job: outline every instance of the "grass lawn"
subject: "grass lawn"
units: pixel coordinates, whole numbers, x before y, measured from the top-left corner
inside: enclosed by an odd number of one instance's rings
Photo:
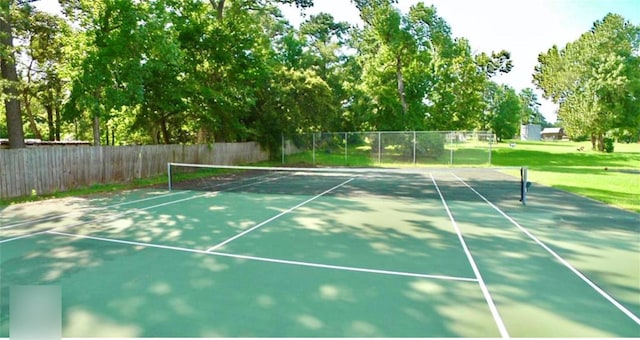
[[[510,141],[516,143],[516,147],[510,147],[509,141],[499,144],[494,149],[492,160],[493,166],[528,166],[530,170],[530,181],[568,191],[632,211],[640,212],[640,144],[616,144],[614,152],[610,154],[592,151],[590,142],[538,142]],[[584,151],[578,151],[580,147],[584,147]]]
[[[640,212],[640,144],[616,144],[614,153],[605,153],[592,151],[590,142],[530,142],[517,140],[504,142],[493,146],[492,166],[528,166],[530,181],[571,192],[631,211]],[[316,152],[315,164],[323,166],[353,166],[364,167],[379,166],[376,158],[354,147],[349,149],[349,158],[345,161],[344,151],[332,153]],[[460,156],[456,160],[456,166],[482,166],[487,158],[487,151],[470,149],[458,151],[458,155],[469,153],[480,153],[474,156],[463,156],[460,164]],[[287,157],[287,164],[309,166],[313,164],[311,152],[305,152]],[[440,159],[434,160],[432,165],[447,166],[449,156],[447,151]],[[393,159],[385,159],[382,166],[396,166],[409,165],[409,163],[393,163]],[[280,162],[272,162],[267,165],[279,166]],[[515,143],[516,147],[510,147],[510,143]]]
[[[492,166],[528,166],[530,170],[529,176],[531,181],[571,192],[631,211],[640,212],[640,144],[616,144],[614,153],[609,154],[591,151],[590,142],[527,142],[519,141],[506,141],[493,146]],[[45,196],[29,197],[7,200],[0,200],[0,206],[20,202],[58,197],[62,197],[131,189],[145,186],[166,184],[166,176],[159,176],[154,178],[134,181],[133,183],[101,185],[88,188]],[[350,166],[363,167],[377,166],[377,159],[371,157],[370,152],[356,148],[350,151],[346,164]],[[316,155],[316,164],[345,166],[345,155],[339,152],[328,154],[319,151]],[[308,152],[288,157],[287,162],[290,165],[308,166],[312,164],[312,155]],[[469,153],[479,153],[481,155],[465,156],[470,166],[474,166],[474,162],[484,162],[486,154],[482,151],[470,150]],[[279,161],[261,163],[260,165],[282,165]],[[400,166],[386,160],[384,166]],[[447,161],[436,161],[436,163],[446,166]],[[511,142],[515,143],[516,147],[509,147]],[[584,151],[579,150],[582,146]]]

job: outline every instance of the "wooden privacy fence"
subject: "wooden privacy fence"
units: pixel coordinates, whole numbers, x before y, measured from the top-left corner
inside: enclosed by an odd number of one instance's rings
[[[168,162],[175,162],[231,165],[266,160],[268,155],[257,143],[217,143],[213,145],[166,145],[79,147],[48,147],[11,150],[0,150],[0,199],[39,194],[48,194],[96,184],[117,183],[166,174]]]

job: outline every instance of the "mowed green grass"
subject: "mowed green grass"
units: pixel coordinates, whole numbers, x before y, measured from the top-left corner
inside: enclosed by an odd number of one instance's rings
[[[508,142],[498,144],[494,149],[491,162],[495,166],[528,166],[530,170],[529,175],[531,183],[538,183],[571,192],[631,211],[640,212],[640,144],[616,144],[614,153],[604,153],[591,150],[591,142],[538,142],[512,141],[517,145],[510,147]]]
[[[508,140],[493,146],[492,159],[492,166],[528,166],[530,170],[530,181],[568,191],[631,211],[640,212],[640,144],[616,144],[614,153],[610,154],[592,151],[590,142],[536,142],[514,141],[516,146],[511,148]],[[135,181],[131,183],[102,185],[45,196],[34,196],[0,201],[0,206],[15,203],[51,198],[90,194],[131,189],[148,186],[166,184],[166,175],[153,178]],[[371,157],[370,153],[354,148],[354,152],[350,152],[346,163],[344,153],[316,153],[316,164],[327,166],[331,165],[364,167],[379,166],[376,159]],[[287,165],[312,166],[311,156],[308,152],[287,157]],[[274,161],[258,164],[278,166],[282,163]],[[484,160],[484,151],[480,157],[473,157]],[[577,151],[582,147],[584,151]]]

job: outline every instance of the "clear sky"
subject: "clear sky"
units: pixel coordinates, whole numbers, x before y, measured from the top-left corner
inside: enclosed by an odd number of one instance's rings
[[[450,26],[454,37],[464,37],[468,39],[474,52],[490,52],[504,49],[510,51],[515,68],[508,74],[493,79],[498,82],[507,84],[519,91],[526,87],[535,88],[531,81],[538,54],[545,52],[555,44],[562,47],[567,43],[575,40],[583,33],[589,30],[594,22],[603,18],[608,13],[619,14],[636,25],[640,25],[640,0],[423,0],[424,4],[436,6],[439,16],[445,19]],[[315,7],[305,10],[305,14],[329,13],[333,15],[336,21],[345,21],[359,25],[359,13],[350,0],[314,0]],[[555,122],[557,106],[543,99],[540,91],[536,90],[542,104],[541,110],[548,122]],[[281,6],[284,15],[296,26],[303,20],[298,9],[293,6]],[[399,0],[397,5],[403,13],[407,13],[410,7],[421,1],[417,0]],[[49,9],[59,7],[57,0],[41,0],[36,2],[39,7]]]
[[[507,84],[519,91],[526,87],[535,88],[532,82],[532,75],[539,53],[545,52],[555,44],[563,48],[568,42],[575,41],[583,33],[589,30],[594,22],[603,18],[608,12],[619,14],[636,25],[640,25],[640,0],[422,0],[427,5],[435,5],[439,16],[445,19],[450,26],[454,37],[464,37],[468,39],[474,52],[490,52],[504,49],[510,51],[515,68],[508,74],[493,79],[498,82]],[[314,0],[314,8],[306,10],[307,15],[325,12],[332,14],[336,21],[347,21],[356,25],[360,22],[357,10],[350,0]],[[541,91],[536,91],[542,104],[541,110],[548,122],[555,122],[557,106],[543,99]],[[282,6],[283,13],[295,26],[301,21],[300,10],[290,6]],[[417,0],[399,0],[397,5],[403,13],[407,13],[410,7],[421,1]]]

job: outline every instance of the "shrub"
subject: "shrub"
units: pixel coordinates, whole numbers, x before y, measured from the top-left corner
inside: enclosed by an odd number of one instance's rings
[[[415,139],[415,148],[417,157],[424,158],[436,159],[443,155],[445,151],[445,136],[438,133],[417,133]],[[405,156],[409,156],[413,154],[413,135],[408,133],[403,146],[403,149]]]
[[[605,137],[603,141],[604,143],[604,151],[608,153],[612,153],[614,150],[614,139],[610,137]]]

